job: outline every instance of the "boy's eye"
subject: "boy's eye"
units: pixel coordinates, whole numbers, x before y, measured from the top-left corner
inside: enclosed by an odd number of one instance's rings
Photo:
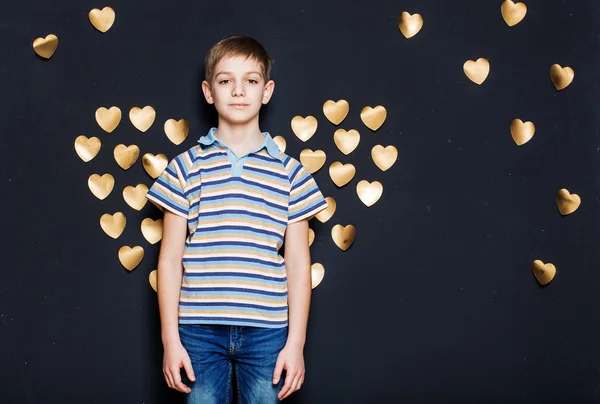
[[[225,84],[231,80],[225,79],[221,80],[220,79],[219,84]]]
[[[254,79],[250,79],[248,80],[251,84],[255,84],[259,82],[258,81]]]

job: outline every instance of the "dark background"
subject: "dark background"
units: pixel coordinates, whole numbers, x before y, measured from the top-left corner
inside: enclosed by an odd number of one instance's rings
[[[119,143],[139,145],[143,153],[165,153],[170,159],[193,145],[217,121],[200,93],[204,56],[212,44],[228,34],[240,33],[258,38],[274,57],[275,96],[263,111],[261,129],[286,137],[289,154],[297,158],[302,148],[324,149],[329,159],[315,177],[324,194],[336,198],[338,210],[328,223],[310,222],[317,235],[310,254],[327,269],[323,282],[314,290],[305,356],[307,371],[304,387],[287,401],[294,403],[587,403],[600,402],[599,237],[599,10],[598,1],[527,0],[528,14],[520,24],[509,28],[500,15],[501,0],[439,1],[194,1],[116,0],[106,4],[86,0],[53,2],[30,0],[4,4],[0,16],[0,180],[2,184],[0,314],[0,402],[9,403],[177,403],[182,395],[167,388],[161,372],[162,353],[156,297],[147,276],[156,266],[159,246],[145,242],[139,228],[142,218],[162,216],[150,203],[139,213],[126,205],[120,193],[126,185],[153,184],[139,161],[126,173],[116,165],[111,150]],[[339,127],[361,132],[361,144],[346,158],[333,144],[334,126],[325,119],[321,106],[327,100],[347,99],[351,113]],[[293,135],[289,124],[294,115],[313,115],[320,121],[316,135],[305,144]],[[355,185],[362,179],[380,181],[385,188],[381,200],[368,209],[357,198]],[[369,158],[372,146],[395,144],[400,158],[390,170],[382,173]],[[340,190],[330,181],[327,166],[336,159],[357,167],[356,179]],[[155,123],[145,134],[136,130],[127,117],[131,107],[151,105],[158,111]],[[114,241],[98,226],[101,214],[123,211],[128,221],[124,234]],[[97,107],[120,106],[124,117],[115,132],[107,134],[94,121]],[[380,104],[388,109],[388,121],[374,134],[359,121],[361,108]],[[192,132],[184,143],[175,147],[164,134],[163,123],[170,118],[189,120]],[[116,24],[103,35],[88,22],[88,11],[108,5],[116,9]],[[116,178],[115,190],[101,202],[86,187],[89,175],[109,173]],[[100,155],[86,164],[74,152],[74,139],[81,134],[102,140]],[[116,254],[122,245],[143,245],[146,257],[132,273],[121,267]],[[471,82],[462,71],[464,61],[488,58],[492,70],[482,87]],[[520,148],[511,139],[509,124],[515,117],[535,122],[535,138]],[[344,253],[335,246],[329,232],[336,223],[356,225],[356,243]],[[403,10],[423,15],[424,27],[414,38],[406,39],[397,28],[397,18]],[[561,218],[554,201],[560,187],[582,196],[582,204],[576,213]],[[557,92],[550,81],[549,70],[553,62],[575,69],[575,79],[567,89]],[[48,62],[33,53],[32,40],[51,33],[59,36],[59,48]],[[534,259],[555,263],[558,275],[547,287],[540,287],[530,271]]]

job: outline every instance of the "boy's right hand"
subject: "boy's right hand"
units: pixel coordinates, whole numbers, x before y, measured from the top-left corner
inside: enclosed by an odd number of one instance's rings
[[[169,387],[184,393],[190,393],[191,389],[182,382],[181,378],[180,369],[183,367],[189,380],[193,382],[196,380],[189,356],[182,344],[176,344],[173,346],[165,347],[163,361],[163,373],[168,386]]]

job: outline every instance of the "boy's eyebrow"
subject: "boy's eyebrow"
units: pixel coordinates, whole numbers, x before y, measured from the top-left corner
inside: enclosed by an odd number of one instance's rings
[[[233,74],[232,72],[228,71],[220,71],[222,72],[218,72],[215,76],[217,76],[221,74]],[[245,74],[257,74],[261,75],[262,74],[258,71],[248,71],[250,72],[245,72]]]

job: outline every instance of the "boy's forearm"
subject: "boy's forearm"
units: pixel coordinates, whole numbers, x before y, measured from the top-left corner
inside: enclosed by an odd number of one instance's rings
[[[287,267],[288,279],[288,300],[289,322],[288,335],[287,344],[300,347],[304,347],[306,336],[307,325],[312,291],[311,282],[311,274],[309,265],[299,265],[297,266],[291,265]]]
[[[178,326],[178,308],[181,289],[182,277],[181,263],[169,262],[159,262],[158,275],[157,280],[158,298],[161,326],[161,336],[163,345],[167,345],[180,342]]]

